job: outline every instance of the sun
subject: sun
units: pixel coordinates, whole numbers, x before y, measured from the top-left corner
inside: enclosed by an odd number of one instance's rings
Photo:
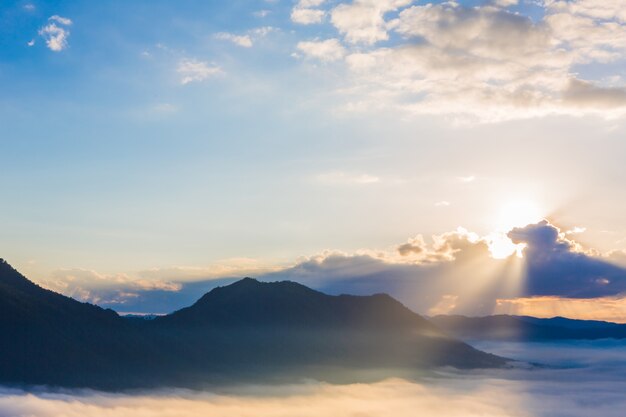
[[[524,244],[515,244],[507,237],[507,233],[512,229],[516,227],[521,227],[541,221],[543,217],[543,213],[538,204],[529,199],[516,199],[507,202],[502,205],[496,213],[494,217],[493,232],[488,236],[489,248],[492,257],[498,259],[503,259],[515,254],[521,258]]]
[[[521,227],[541,221],[543,217],[542,212],[537,203],[531,200],[520,199],[506,202],[501,206],[496,215],[494,227],[496,231],[507,232],[516,227]]]

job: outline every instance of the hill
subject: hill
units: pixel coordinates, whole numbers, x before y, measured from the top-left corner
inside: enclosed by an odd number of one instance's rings
[[[293,282],[262,283],[249,278],[212,290],[191,306],[170,315],[147,320],[119,317],[115,312],[74,300],[35,285],[5,262],[0,260],[0,382],[12,384],[40,384],[111,389],[164,386],[194,387],[233,382],[267,382],[311,378],[352,382],[366,375],[375,378],[403,375],[414,370],[443,366],[467,368],[504,366],[507,360],[477,350],[466,344],[445,335],[429,322],[387,295],[359,296],[329,296]]]
[[[450,335],[465,340],[491,340],[524,341],[582,340],[591,340],[612,338],[617,339],[626,338],[626,325],[601,321],[577,320],[560,317],[548,318],[539,318],[523,316],[498,315],[482,317],[469,317],[454,315],[443,315],[433,317],[429,320]]]

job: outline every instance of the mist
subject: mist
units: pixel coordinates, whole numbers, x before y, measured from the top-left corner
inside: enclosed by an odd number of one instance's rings
[[[439,417],[500,417],[504,416],[553,417],[601,415],[605,417],[622,416],[626,401],[626,380],[622,377],[626,371],[626,341],[597,341],[580,343],[484,343],[479,347],[500,354],[543,364],[502,370],[459,372],[451,369],[438,371],[435,375],[413,381],[402,379],[389,379],[375,383],[338,385],[306,380],[300,384],[269,386],[241,386],[220,391],[206,392],[172,389],[121,393],[107,393],[89,390],[53,390],[40,387],[28,390],[0,387],[0,417],[52,416],[77,417],[176,417],[185,416],[256,417],[333,416],[342,417],[435,415]]]

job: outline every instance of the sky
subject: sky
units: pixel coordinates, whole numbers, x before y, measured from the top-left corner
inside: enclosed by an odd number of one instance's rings
[[[402,0],[133,1],[4,1],[0,11],[0,255],[38,284],[121,311],[170,312],[226,279],[248,275],[266,279],[294,279],[331,293],[389,292],[420,313],[488,314],[498,312],[626,320],[626,219],[623,215],[626,145],[626,5],[623,0],[513,0],[438,2]]]

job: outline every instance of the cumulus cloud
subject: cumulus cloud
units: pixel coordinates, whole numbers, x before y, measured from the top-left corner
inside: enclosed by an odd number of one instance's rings
[[[50,22],[39,30],[39,34],[45,41],[48,48],[53,51],[60,52],[68,47],[68,39],[71,32],[66,28],[72,24],[71,19],[56,15],[52,15],[48,20]]]
[[[422,236],[420,234],[414,238],[410,239],[405,243],[399,246],[397,250],[401,256],[407,256],[413,254],[419,255],[426,251],[426,244]]]
[[[303,53],[308,57],[319,59],[320,61],[327,62],[336,61],[342,59],[346,53],[345,49],[337,39],[332,38],[326,40],[304,41],[297,43],[297,49]]]
[[[617,295],[626,292],[626,269],[584,252],[581,246],[574,241],[569,239],[557,228],[545,221],[522,228],[514,228],[508,235],[514,243],[525,243],[524,255],[527,265],[527,271],[526,294],[531,295],[554,295],[575,298],[590,298]]]
[[[503,309],[506,301],[541,296],[569,299],[588,299],[590,304],[597,299],[599,307],[607,301],[597,297],[618,297],[617,304],[623,301],[622,294],[626,294],[626,269],[608,262],[606,257],[585,249],[567,234],[548,222],[544,221],[527,227],[513,229],[508,236],[513,240],[511,247],[515,244],[524,244],[523,259],[513,254],[503,259],[495,259],[494,256],[502,242],[461,229],[431,237],[430,243],[421,234],[389,250],[363,250],[352,253],[330,251],[304,259],[293,267],[265,275],[264,280],[292,279],[333,294],[346,293],[356,294],[389,293],[421,314],[448,309],[447,313],[478,315],[487,315]],[[613,319],[619,320],[623,306],[612,310],[616,315]]]
[[[229,41],[239,46],[249,48],[253,46],[252,38],[248,35],[236,35],[231,33],[221,32],[214,35],[216,39]]]
[[[370,295],[376,293],[388,293],[420,314],[444,313],[474,315],[488,315],[497,312],[517,312],[531,315],[534,307],[538,316],[550,311],[572,317],[583,317],[595,308],[607,320],[622,321],[626,316],[626,268],[612,261],[625,259],[623,252],[614,252],[604,255],[584,247],[572,239],[581,228],[563,231],[545,220],[522,228],[516,228],[496,239],[492,236],[483,237],[462,228],[449,232],[428,237],[417,235],[400,244],[382,250],[364,249],[348,253],[331,250],[300,259],[292,265],[265,265],[253,259],[228,259],[205,267],[182,267],[158,268],[126,274],[106,274],[78,269],[57,271],[52,278],[41,284],[84,301],[88,301],[123,312],[166,313],[188,306],[214,287],[230,283],[245,276],[256,277],[264,281],[293,280],[330,294]],[[367,177],[334,176],[323,180],[331,180],[333,185],[363,185],[375,181]],[[510,250],[502,255],[502,239],[509,239]],[[516,245],[523,245],[522,257],[515,256]],[[503,258],[494,256],[512,254]]]
[[[194,59],[183,59],[178,64],[177,71],[181,76],[180,82],[184,85],[193,82],[200,82],[217,75],[221,74],[222,72],[221,68],[212,64]]]
[[[617,118],[626,114],[626,86],[622,82],[607,84],[606,80],[616,73],[614,63],[623,61],[626,50],[626,24],[623,0],[600,2],[596,0],[548,1],[536,3],[543,9],[540,16],[528,14],[512,8],[517,2],[513,0],[485,1],[477,5],[463,5],[457,2],[432,2],[416,4],[408,0],[356,0],[340,3],[329,11],[331,23],[342,36],[345,52],[335,57],[336,61],[344,57],[349,76],[346,81],[350,88],[341,89],[347,99],[346,108],[371,110],[391,108],[412,114],[444,114],[461,121],[492,122],[549,115],[595,115],[607,118]],[[594,79],[595,73],[610,72],[608,77]],[[393,34],[395,42],[385,44]]]
[[[374,43],[388,39],[387,24],[384,18],[385,14],[407,5],[411,3],[411,0],[356,0],[347,4],[340,4],[331,11],[331,21],[340,33],[344,35],[347,42],[352,43],[374,44]]]
[[[321,23],[325,15],[325,11],[318,8],[320,6],[326,1],[324,0],[301,0],[293,7],[290,17],[293,22],[298,24],[307,25]]]

